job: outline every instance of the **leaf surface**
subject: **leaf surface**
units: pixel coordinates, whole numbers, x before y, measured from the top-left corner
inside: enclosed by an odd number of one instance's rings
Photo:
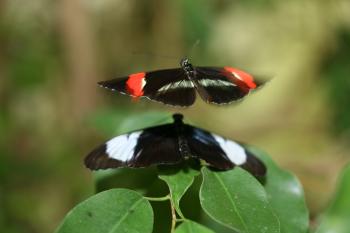
[[[151,233],[153,228],[153,212],[150,203],[139,194],[133,191],[125,189],[112,189],[97,194],[84,201],[71,210],[66,216],[61,224],[56,231],[56,233],[131,233]]]
[[[187,166],[186,166],[182,168],[176,168],[169,170],[169,168],[165,169],[160,170],[160,173],[159,178],[166,182],[169,188],[172,201],[176,210],[179,215],[183,217],[183,215],[180,208],[180,201],[182,197],[190,186],[191,186],[194,180],[195,176],[199,175],[199,172]]]
[[[289,172],[278,167],[272,159],[264,152],[253,147],[249,147],[249,151],[261,159],[267,167],[267,173],[264,185],[270,203],[281,224],[281,233],[307,233],[309,226],[309,213],[305,201],[303,189],[297,178]]]
[[[211,171],[207,168],[202,168],[203,182],[200,191],[200,202],[205,212],[214,220],[236,231],[243,233],[280,233],[280,224],[270,205],[265,191],[263,187],[254,177],[244,170],[238,167],[237,167],[232,170],[220,172]]]
[[[339,181],[337,191],[333,200],[329,208],[326,212],[321,218],[321,223],[319,227],[315,233],[346,233],[350,232],[350,197],[349,199],[350,193],[350,164],[344,170]]]
[[[215,232],[205,227],[204,226],[192,221],[188,220],[187,220],[182,223],[176,228],[175,233],[213,233]]]

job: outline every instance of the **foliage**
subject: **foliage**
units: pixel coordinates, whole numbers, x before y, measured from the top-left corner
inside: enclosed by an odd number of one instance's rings
[[[315,219],[329,197],[338,169],[349,157],[348,139],[339,136],[348,136],[350,126],[349,89],[349,6],[344,0],[324,1],[281,1],[273,0],[169,1],[35,1],[30,4],[23,4],[19,1],[4,0],[0,2],[0,187],[0,232],[17,233],[34,233],[51,232],[71,206],[79,202],[94,192],[89,173],[81,164],[82,158],[90,148],[110,136],[146,126],[145,118],[138,119],[138,111],[167,107],[141,100],[135,105],[125,96],[115,97],[114,93],[105,92],[96,86],[96,82],[144,70],[175,67],[182,56],[190,55],[196,65],[231,65],[274,78],[262,91],[238,107],[214,107],[198,102],[195,108],[184,110],[192,120],[233,138],[251,140],[270,152],[280,165],[297,173],[306,189],[310,214]],[[279,215],[281,231],[298,232],[308,224],[306,213],[296,216],[293,211],[302,211],[305,206],[302,192],[290,192],[279,184],[281,178],[293,184],[296,178],[278,167],[269,166],[269,179],[262,183],[273,211]],[[140,170],[120,169],[93,173],[97,192],[111,189],[115,187],[131,189],[145,196],[157,197],[167,195],[168,187],[157,175],[165,175],[154,168]],[[201,210],[198,195],[202,177],[198,174],[181,199],[180,206],[182,214],[193,221],[179,222],[179,229],[194,229],[196,222],[222,233],[226,228],[220,228]],[[154,212],[154,232],[161,232],[159,225],[170,225],[169,202],[151,202]],[[331,208],[319,221],[329,229],[339,221],[340,226],[345,226],[340,213]],[[85,124],[84,103],[90,103],[100,119],[94,119],[97,132]],[[324,101],[324,90],[328,90],[329,101]],[[195,49],[191,49],[196,40],[202,41]],[[99,111],[102,106],[113,110]],[[148,121],[149,125],[161,122]],[[118,129],[121,123],[125,129]],[[141,57],[135,53],[145,53]],[[338,134],[330,134],[331,129]]]
[[[204,233],[214,233],[211,230],[199,224],[189,220],[185,220],[176,230],[175,233],[197,233],[195,232]]]
[[[153,222],[153,214],[152,209],[148,201],[144,199],[141,195],[131,190],[119,189],[112,189],[97,194],[75,207],[67,216],[56,232],[61,233],[79,232],[83,233],[96,232],[125,233],[131,232],[138,233],[148,233],[152,232]]]
[[[330,232],[339,233],[348,233],[350,228],[350,221],[349,223],[350,216],[350,201],[349,197],[350,189],[350,164],[344,170],[342,174],[338,185],[338,189],[336,193],[333,201],[330,207],[326,213],[320,218],[320,225],[316,232],[317,233],[326,233]]]
[[[277,166],[267,154],[251,146],[250,150],[257,155],[268,165],[268,175],[264,187],[269,198],[270,203],[273,209],[279,218],[281,228],[281,232],[286,233],[305,232],[309,225],[308,212],[304,198],[304,194],[301,185],[295,176]]]
[[[262,185],[255,179],[245,171],[239,168],[224,172],[212,172],[206,168],[202,168],[203,182],[200,192],[200,196],[201,204],[206,213],[218,222],[239,232],[249,233],[250,232],[267,232],[276,233],[280,232],[280,223],[277,217],[273,212],[271,206],[268,201],[266,193]]]
[[[259,156],[265,161],[269,171],[265,183],[265,187],[249,173],[239,168],[224,172],[214,171],[204,167],[200,170],[203,181],[200,187],[199,194],[202,208],[215,222],[242,233],[257,232],[307,232],[308,226],[308,215],[300,184],[292,175],[280,169],[264,153],[260,152]],[[149,225],[153,223],[153,216],[148,207],[148,201],[170,201],[170,207],[172,211],[172,232],[210,232],[206,227],[200,225],[206,223],[201,221],[197,223],[188,219],[181,209],[180,201],[186,191],[191,185],[200,172],[190,166],[167,168],[162,166],[158,171],[160,179],[167,183],[169,190],[169,194],[163,197],[143,197],[135,192],[124,189],[112,189],[95,195],[72,210],[67,216],[57,232],[94,232],[92,227],[88,227],[91,231],[86,231],[84,222],[90,220],[88,216],[97,216],[93,224],[106,226],[106,220],[110,222],[105,231],[100,228],[99,232],[107,232],[108,226],[112,227],[121,220],[123,215],[127,216],[130,221],[123,221],[123,225],[130,230],[137,226],[147,232]],[[174,231],[177,222],[182,222]],[[282,192],[276,191],[277,186]],[[81,231],[83,225],[84,231]],[[286,202],[290,202],[289,206]]]
[[[350,70],[349,71],[350,61],[349,57],[350,49],[350,31],[342,29],[338,31],[337,35],[338,45],[336,49],[332,53],[329,57],[326,58],[322,65],[322,76],[327,84],[326,86],[328,90],[329,100],[330,106],[333,110],[334,126],[333,130],[337,133],[340,134],[344,133],[350,136],[350,111],[348,106],[350,97],[350,84],[349,80]]]

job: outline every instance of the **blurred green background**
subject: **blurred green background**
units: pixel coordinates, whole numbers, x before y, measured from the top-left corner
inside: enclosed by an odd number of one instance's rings
[[[93,194],[94,188],[91,172],[84,167],[83,158],[93,148],[116,133],[116,129],[124,125],[123,133],[136,126],[141,127],[148,125],[147,116],[160,114],[164,117],[175,111],[184,113],[188,122],[230,138],[253,144],[268,152],[279,165],[295,173],[303,184],[312,218],[325,209],[333,192],[338,173],[350,157],[350,2],[345,0],[312,0],[308,1],[256,0],[152,0],[148,1],[132,0],[61,0],[57,1],[41,0],[26,2],[15,0],[1,0],[0,5],[0,232],[17,233],[27,232],[34,233],[52,232],[70,209],[78,203]],[[135,103],[128,98],[97,87],[96,82],[121,76],[140,71],[176,67],[183,56],[190,56],[193,65],[233,66],[271,79],[266,86],[239,103],[221,107],[208,105],[198,99],[195,105],[187,109],[175,109],[145,100]],[[200,44],[192,49],[198,39]]]

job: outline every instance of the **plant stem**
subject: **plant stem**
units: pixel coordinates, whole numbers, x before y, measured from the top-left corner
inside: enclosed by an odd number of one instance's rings
[[[170,195],[167,195],[163,197],[143,197],[146,199],[150,201],[163,201],[170,200]]]
[[[171,194],[169,194],[163,197],[143,197],[146,199],[150,201],[164,201],[168,200],[170,201],[171,211],[172,218],[171,225],[171,232],[169,233],[173,233],[175,232],[176,224],[177,222],[181,222],[186,220],[182,214],[181,212],[179,220],[176,215],[176,211],[175,206],[171,197]]]
[[[174,204],[171,198],[170,199],[171,208],[172,220],[171,229],[171,233],[174,233],[176,225],[177,220],[176,216],[176,212]]]

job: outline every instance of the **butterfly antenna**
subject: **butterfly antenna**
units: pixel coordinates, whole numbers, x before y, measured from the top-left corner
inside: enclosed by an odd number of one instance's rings
[[[194,56],[192,56],[195,50],[198,46],[200,43],[200,39],[197,39],[196,41],[192,46],[190,50],[189,55],[190,59],[192,57]]]
[[[150,52],[140,53],[142,52],[132,52],[132,55],[137,56],[153,57],[155,57],[167,59],[172,60],[178,60],[178,58],[171,56],[164,55]]]

